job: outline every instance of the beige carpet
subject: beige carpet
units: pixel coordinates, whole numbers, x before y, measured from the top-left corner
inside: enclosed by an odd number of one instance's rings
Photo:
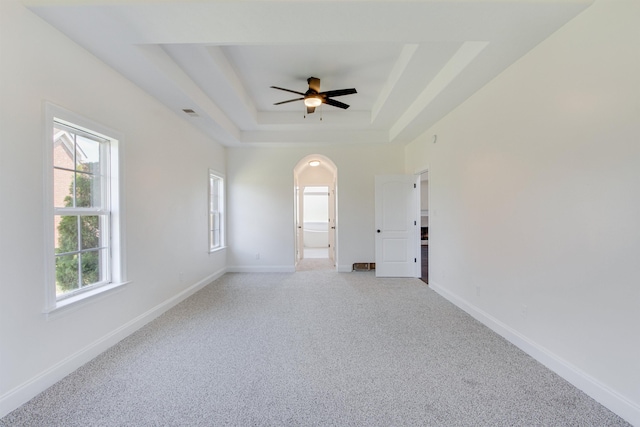
[[[296,266],[296,271],[312,271],[316,270],[329,271],[336,269],[333,263],[333,261],[328,258],[303,258]]]
[[[126,339],[0,421],[1,426],[493,426],[620,426],[628,424],[435,293],[419,279],[375,279],[373,272],[337,273],[330,269],[314,269],[287,274],[227,274]]]

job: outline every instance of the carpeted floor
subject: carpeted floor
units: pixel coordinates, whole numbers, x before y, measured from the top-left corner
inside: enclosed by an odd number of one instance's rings
[[[436,294],[418,279],[375,279],[373,272],[337,273],[331,269],[305,270],[289,274],[227,274],[1,420],[3,426],[398,426],[626,426],[624,421]]]
[[[296,267],[296,271],[336,271],[333,261],[327,258],[305,258],[300,261]]]

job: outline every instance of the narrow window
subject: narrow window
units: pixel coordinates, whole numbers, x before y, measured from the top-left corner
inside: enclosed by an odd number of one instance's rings
[[[62,298],[89,287],[110,282],[109,230],[110,205],[107,196],[109,188],[105,175],[109,154],[109,141],[91,133],[84,132],[56,121],[54,125],[53,145],[54,191],[54,213],[56,292],[56,298]]]
[[[49,311],[81,298],[106,285],[122,282],[122,275],[119,227],[120,221],[118,193],[117,140],[101,132],[95,131],[85,125],[79,117],[75,123],[57,116],[56,111],[62,116],[69,115],[54,107],[50,107],[48,116],[50,134],[48,146],[51,172],[49,221],[53,246],[48,271],[49,278],[47,288],[47,310]]]
[[[224,240],[224,178],[220,175],[209,169],[209,207],[208,211],[209,239],[209,251],[212,252],[223,247],[225,243]]]

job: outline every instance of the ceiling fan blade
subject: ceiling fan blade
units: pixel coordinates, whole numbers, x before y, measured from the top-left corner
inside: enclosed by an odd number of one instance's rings
[[[274,105],[279,105],[283,104],[297,101],[304,100],[304,98],[296,98],[298,99],[293,99],[280,102],[276,103],[272,104]]]
[[[304,96],[305,94],[301,92],[296,91],[284,88],[273,86],[270,87],[276,89],[293,93]]]
[[[328,97],[333,97],[346,95],[358,93],[357,92],[355,88],[349,88],[351,89],[347,89],[333,90],[319,93],[319,95],[324,95]]]
[[[346,104],[329,98],[326,98],[322,101],[325,103],[329,105],[344,109],[350,108],[348,107],[350,106]]]
[[[309,114],[314,113],[314,112],[316,108],[317,107],[311,107],[307,106],[306,108],[307,114]]]
[[[310,89],[316,92],[316,93],[320,91],[320,80],[319,78],[311,77],[307,79],[308,84]]]

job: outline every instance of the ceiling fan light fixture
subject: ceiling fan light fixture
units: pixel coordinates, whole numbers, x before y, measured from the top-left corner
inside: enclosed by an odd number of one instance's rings
[[[309,166],[314,167],[316,167],[320,165],[320,161],[318,160],[313,160],[308,162]]]
[[[305,106],[310,107],[317,107],[321,105],[322,101],[320,97],[317,97],[314,96],[310,97],[305,97],[304,102]]]

